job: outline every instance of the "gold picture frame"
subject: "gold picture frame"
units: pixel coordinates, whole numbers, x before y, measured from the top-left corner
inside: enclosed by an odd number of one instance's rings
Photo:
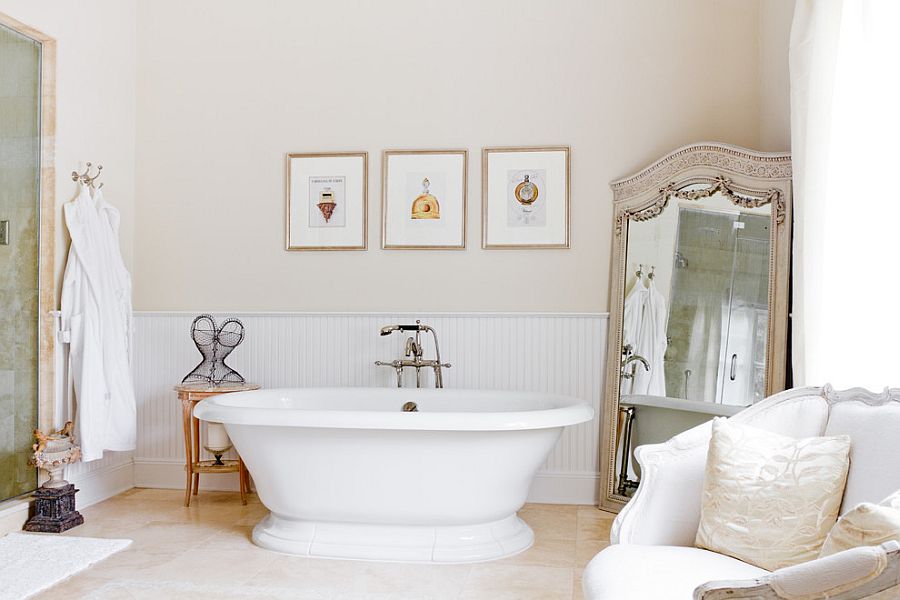
[[[368,151],[346,151],[342,152],[291,153],[285,154],[285,204],[286,208],[285,227],[285,250],[290,251],[328,251],[367,250],[368,244]],[[301,218],[297,211],[291,211],[294,200],[291,193],[299,191],[293,186],[297,182],[292,175],[293,161],[304,161],[319,162],[338,171],[337,163],[346,162],[345,168],[355,168],[358,172],[346,171],[328,174],[339,176],[342,180],[355,179],[359,187],[355,192],[359,196],[353,201],[359,205],[353,212],[348,211],[341,216],[355,224],[347,231],[328,235],[324,234],[325,228],[318,235],[322,238],[331,237],[335,239],[335,243],[299,243],[303,233],[310,237],[314,228],[308,219]],[[326,224],[330,221],[334,208],[325,217],[325,210],[320,207]],[[352,162],[346,159],[361,159],[361,165],[352,166]],[[298,230],[295,234],[293,230],[295,226]]]
[[[565,144],[555,146],[509,147],[486,147],[482,149],[482,249],[570,249],[570,212],[571,148]],[[520,229],[519,241],[515,239],[515,234],[506,232],[506,241],[492,240],[490,224],[493,220],[496,229],[500,224],[499,216],[504,212],[498,209],[498,203],[506,202],[509,194],[498,189],[498,179],[491,179],[491,159],[506,154],[507,168],[520,161],[523,167],[541,166],[540,160],[515,161],[519,153],[524,154],[544,155],[533,159],[548,158],[550,154],[561,154],[555,161],[545,160],[541,170],[555,169],[556,192],[545,197],[549,200],[546,206],[551,203],[563,205],[550,211],[546,208],[548,214],[553,214],[551,225],[548,220],[542,225],[531,225],[532,232],[539,229],[551,229],[550,234],[541,242],[539,232],[531,233],[527,236],[536,241],[528,241],[521,233],[527,227],[503,227],[513,230]],[[539,192],[539,186],[531,186],[534,191],[535,197],[531,202],[537,199]],[[529,182],[527,173],[523,181],[527,186]],[[517,196],[521,186],[521,182],[515,188]],[[550,163],[560,161],[564,161],[562,165]]]
[[[382,154],[382,181],[381,204],[382,213],[381,234],[381,248],[388,250],[465,250],[467,241],[468,149],[429,149],[425,150],[385,150]],[[435,161],[423,161],[415,175],[434,171],[449,175],[451,170],[462,168],[455,180],[451,177],[445,188],[450,197],[442,200],[432,195],[430,187],[433,183],[427,175],[422,180],[423,189],[410,205],[411,216],[409,220],[423,223],[444,218],[447,226],[430,233],[423,231],[403,231],[392,211],[399,212],[401,204],[396,181],[391,179],[391,158],[442,157],[447,161],[442,167]],[[446,240],[433,243],[423,243],[424,238],[438,234]],[[415,206],[421,201],[426,210],[417,211]],[[436,213],[440,217],[427,217],[423,215]],[[406,171],[409,180],[412,171]],[[403,209],[405,215],[407,210],[404,202]],[[462,164],[453,164],[460,159]],[[408,169],[413,165],[409,164],[404,167]]]

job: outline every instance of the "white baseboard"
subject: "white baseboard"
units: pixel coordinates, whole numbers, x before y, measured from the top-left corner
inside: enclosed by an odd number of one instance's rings
[[[556,473],[544,472],[537,475],[532,485],[528,498],[528,502],[560,504],[580,504],[591,505],[596,504],[599,474],[593,473]],[[180,461],[145,459],[136,458],[134,465],[134,486],[141,488],[184,489],[186,484],[184,464]],[[238,492],[238,480],[236,472],[226,474],[203,474],[200,478],[200,490]]]
[[[595,505],[598,500],[598,492],[599,474],[591,472],[573,472],[566,473],[542,472],[537,474],[531,486],[528,497],[529,502],[538,503]]]
[[[102,468],[82,475],[73,476],[69,480],[79,491],[76,497],[76,508],[80,510],[128,490],[134,487],[134,464],[130,461],[125,463]]]
[[[176,489],[184,490],[186,485],[185,464],[181,461],[135,458],[134,465],[134,486],[141,488]],[[223,474],[200,474],[200,489],[210,491],[239,491],[239,482],[237,473],[227,473]]]
[[[20,531],[29,517],[30,503],[30,494],[25,496],[14,498],[6,501],[0,502],[0,537],[14,531]]]

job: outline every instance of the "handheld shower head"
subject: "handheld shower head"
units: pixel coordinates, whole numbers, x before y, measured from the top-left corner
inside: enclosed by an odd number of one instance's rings
[[[380,329],[380,336],[386,336],[396,331],[426,331],[430,330],[430,327],[426,325],[422,325],[417,322],[415,325],[393,325],[385,326]]]

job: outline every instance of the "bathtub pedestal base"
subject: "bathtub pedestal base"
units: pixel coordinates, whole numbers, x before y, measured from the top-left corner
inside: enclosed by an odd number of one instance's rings
[[[487,561],[514,555],[527,549],[532,545],[534,538],[532,530],[514,514],[500,520],[483,524],[459,526],[413,526],[357,524],[286,519],[271,513],[254,527],[252,541],[263,548],[284,553],[314,557],[428,563],[467,563]]]

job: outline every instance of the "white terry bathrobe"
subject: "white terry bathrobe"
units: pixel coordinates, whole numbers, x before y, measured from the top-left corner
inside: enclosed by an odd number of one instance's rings
[[[82,185],[77,198],[64,206],[64,216],[72,240],[64,276],[61,302],[63,330],[68,330],[69,344],[69,367],[74,385],[76,409],[75,416],[75,431],[85,462],[102,458],[103,450],[126,451],[135,449],[136,425],[136,407],[130,363],[132,328],[131,280],[122,258],[118,240],[119,212],[104,200],[99,189],[91,196],[87,186]]]

